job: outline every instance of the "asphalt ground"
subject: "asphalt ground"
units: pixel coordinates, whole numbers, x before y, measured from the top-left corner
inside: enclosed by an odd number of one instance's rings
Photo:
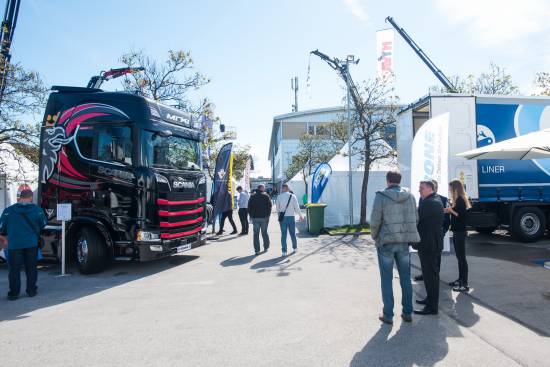
[[[382,307],[375,247],[367,236],[315,237],[300,234],[298,254],[281,258],[278,226],[274,215],[269,227],[272,243],[269,251],[257,257],[253,256],[251,236],[223,236],[187,253],[151,263],[119,263],[98,275],[84,276],[74,272],[70,277],[56,277],[57,265],[45,265],[39,273],[39,295],[34,298],[23,297],[15,302],[0,299],[0,350],[2,365],[10,366],[371,366],[550,366],[550,340],[545,326],[517,317],[522,314],[536,315],[549,305],[550,300],[534,295],[550,287],[550,272],[538,266],[474,255],[469,258],[472,277],[472,294],[455,294],[442,284],[440,314],[436,316],[417,316],[410,325],[395,317],[393,326],[382,325],[377,319]],[[499,282],[497,274],[486,284],[482,279],[497,268],[501,278],[513,268],[517,283]],[[457,260],[450,255],[444,257],[442,278],[453,277]],[[3,265],[0,269],[0,289],[7,290],[7,271]],[[399,316],[400,293],[397,277],[394,282],[396,311]],[[526,307],[521,308],[526,296],[513,287],[518,287],[533,295]],[[423,284],[414,284],[416,296],[423,297]],[[533,280],[537,281],[536,289],[531,289]]]

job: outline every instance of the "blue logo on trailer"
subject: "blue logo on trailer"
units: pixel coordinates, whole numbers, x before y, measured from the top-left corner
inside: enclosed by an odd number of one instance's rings
[[[538,160],[478,160],[479,197],[481,201],[507,200],[512,201],[521,199],[526,200],[539,200],[542,194],[545,200],[550,201],[550,187],[544,186],[550,183],[550,159],[542,159]],[[538,104],[489,104],[477,103],[476,108],[477,134],[477,146],[481,147],[550,127],[550,106]]]
[[[332,172],[331,166],[327,163],[321,163],[316,169],[312,177],[312,203],[316,203],[319,201],[320,197],[328,182],[328,180]]]

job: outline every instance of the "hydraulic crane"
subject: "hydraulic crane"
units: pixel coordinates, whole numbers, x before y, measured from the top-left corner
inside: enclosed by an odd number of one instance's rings
[[[318,50],[309,52],[319,57],[323,60],[332,68],[337,71],[346,84],[348,97],[347,96],[348,130],[348,189],[349,211],[349,221],[350,225],[353,225],[353,201],[352,166],[352,162],[351,158],[352,154],[352,125],[351,120],[350,97],[353,101],[356,111],[360,111],[363,104],[361,97],[353,81],[349,72],[349,64],[357,64],[359,59],[355,60],[353,56],[349,55],[345,60],[340,60],[337,58],[331,58]]]
[[[323,53],[318,50],[313,51],[309,52],[319,57],[323,60],[333,69],[337,71],[340,76],[344,81],[349,90],[352,99],[355,106],[357,107],[362,105],[362,101],[359,93],[353,81],[349,72],[349,63],[358,64],[359,59],[355,60],[350,59],[342,60],[335,58],[331,58],[327,55]]]
[[[9,65],[11,58],[11,45],[13,38],[14,31],[16,26],[20,4],[20,0],[7,0],[4,17],[0,31],[0,100],[2,100],[5,89]]]
[[[102,84],[105,81],[123,76],[127,74],[136,73],[144,70],[144,67],[124,67],[126,68],[109,69],[111,70],[101,72],[100,75],[93,76],[88,83],[86,88],[91,88],[98,89]]]
[[[450,93],[456,93],[457,91],[455,87],[452,83],[441,70],[434,63],[422,49],[418,45],[407,33],[403,28],[399,27],[392,17],[388,16],[385,20],[391,24],[394,28],[403,38],[438,79]]]

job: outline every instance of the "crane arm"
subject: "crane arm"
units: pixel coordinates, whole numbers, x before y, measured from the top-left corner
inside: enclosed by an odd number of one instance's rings
[[[357,112],[361,109],[360,106],[362,106],[362,100],[359,93],[357,88],[354,83],[348,69],[348,63],[342,61],[337,58],[331,58],[327,55],[323,53],[318,50],[313,51],[309,52],[319,57],[323,60],[333,69],[337,71],[346,84],[347,88],[348,88],[355,107]]]
[[[15,28],[16,27],[20,4],[20,0],[8,0],[6,3],[4,19],[1,25],[0,34],[0,43],[1,41],[0,50],[0,100],[2,99],[6,85],[9,64],[11,59],[11,45]]]
[[[132,73],[136,73],[145,69],[142,67],[128,67],[124,68],[119,68],[101,72],[100,75],[94,76],[91,78],[87,85],[87,88],[91,88],[98,89],[104,81],[116,78]]]
[[[399,27],[392,17],[385,18],[409,45],[426,65],[450,93],[457,93],[456,88],[453,84],[439,68],[435,64],[428,56],[418,45],[407,33],[403,28]]]

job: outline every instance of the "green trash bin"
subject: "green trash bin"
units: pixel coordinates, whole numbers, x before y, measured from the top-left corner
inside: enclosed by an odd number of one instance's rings
[[[327,205],[325,204],[314,203],[306,205],[307,215],[307,220],[308,232],[312,234],[320,234],[322,229],[324,228],[324,210]]]

